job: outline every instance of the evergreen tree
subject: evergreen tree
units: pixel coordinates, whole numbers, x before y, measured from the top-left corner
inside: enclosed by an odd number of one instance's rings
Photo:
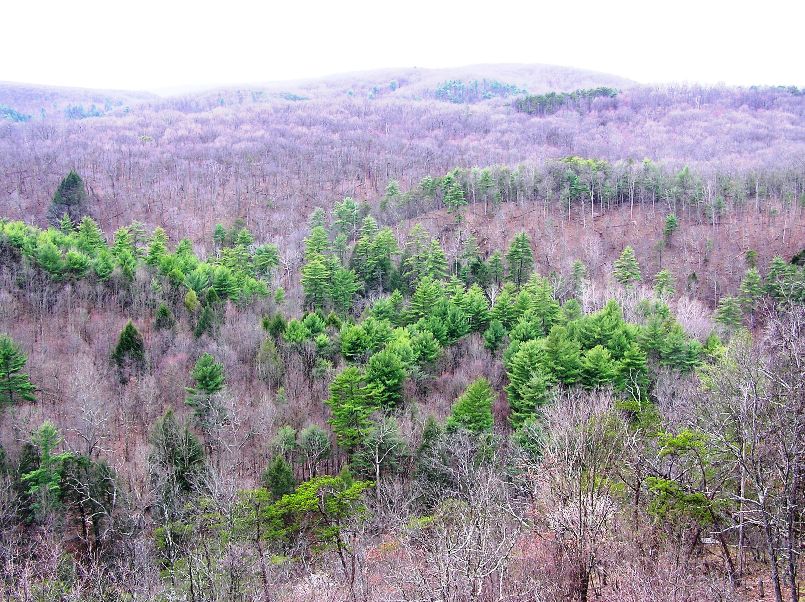
[[[176,320],[168,306],[164,302],[159,305],[156,313],[154,325],[157,330],[172,330],[176,323]]]
[[[202,432],[209,437],[215,428],[226,421],[226,413],[216,396],[224,387],[225,381],[222,364],[216,362],[214,357],[208,353],[204,353],[197,361],[191,373],[194,386],[186,388],[188,395],[184,403],[193,408],[195,417]]]
[[[411,346],[413,353],[415,362],[420,366],[426,366],[436,361],[441,354],[441,347],[431,331],[427,330],[418,330],[411,338]]]
[[[73,223],[78,223],[84,216],[87,212],[86,201],[86,191],[84,183],[80,176],[72,169],[61,181],[55,193],[48,211],[48,219],[51,224],[58,225],[62,223],[62,219],[66,214]]]
[[[676,214],[670,214],[666,217],[663,229],[663,237],[666,244],[669,244],[672,236],[678,228],[678,220]]]
[[[112,358],[117,366],[120,380],[123,384],[127,383],[131,376],[135,373],[142,371],[145,367],[145,355],[144,342],[142,336],[130,319],[121,332],[116,346],[112,354]]]
[[[582,362],[581,381],[584,386],[588,388],[595,388],[605,386],[613,382],[617,374],[617,365],[613,360],[610,351],[601,345],[597,345],[583,353]]]
[[[557,381],[569,386],[576,384],[581,378],[582,363],[580,345],[575,339],[571,338],[566,328],[562,326],[554,326],[545,342],[545,348],[550,372]]]
[[[340,233],[344,234],[349,240],[353,240],[358,229],[359,217],[359,212],[358,205],[351,197],[345,197],[342,202],[335,204],[334,211],[335,218],[334,223],[336,230]]]
[[[206,303],[201,309],[194,330],[194,337],[199,338],[205,334],[212,336],[214,335],[217,320],[214,310]],[[188,300],[186,296],[185,302],[187,307]]]
[[[336,376],[330,386],[330,396],[326,401],[331,411],[330,423],[340,446],[349,452],[354,451],[362,442],[370,426],[369,417],[378,409],[379,405],[373,389],[367,387],[364,376],[360,370],[353,366],[349,366]]]
[[[471,383],[453,405],[451,413],[446,424],[448,432],[454,431],[460,428],[478,434],[491,433],[493,425],[492,406],[494,399],[494,393],[488,381],[484,378],[479,378]]]
[[[760,274],[756,268],[749,268],[746,272],[740,286],[740,301],[744,312],[754,318],[754,313],[758,302],[762,297],[764,293],[763,283]]]
[[[29,375],[21,372],[27,361],[27,356],[9,336],[2,334],[0,338],[0,413],[6,407],[22,401],[35,401],[35,388],[31,382]]]
[[[305,307],[313,309],[320,308],[324,308],[330,293],[331,279],[331,275],[330,271],[323,261],[319,258],[313,258],[302,268],[301,281],[305,294]]]
[[[550,383],[546,367],[547,357],[542,340],[530,340],[519,344],[515,353],[506,361],[509,383],[506,388],[507,395],[511,412],[509,419],[512,425],[516,428],[526,420],[534,416],[538,406],[548,401],[548,391]]]
[[[715,315],[715,321],[730,330],[738,328],[742,323],[742,315],[740,301],[738,298],[731,296],[725,296],[720,299]]]
[[[457,222],[461,222],[461,210],[467,203],[462,185],[458,182],[454,173],[447,174],[443,180],[444,198],[444,202],[449,213],[455,216]]]
[[[153,267],[159,266],[161,261],[167,253],[167,244],[168,240],[165,231],[161,227],[157,227],[154,231],[151,238],[145,260],[146,264]]]
[[[93,256],[99,251],[106,248],[106,241],[99,226],[92,218],[85,216],[80,221],[76,235],[76,245],[80,251]]]
[[[270,492],[273,499],[278,500],[283,496],[293,492],[296,485],[292,468],[282,456],[277,454],[262,475],[262,482],[264,487]]]
[[[507,259],[509,267],[509,273],[510,277],[516,286],[521,286],[529,277],[533,268],[533,255],[531,247],[531,242],[528,236],[524,231],[515,236],[507,254]]]
[[[70,452],[55,453],[56,448],[62,443],[63,439],[53,423],[45,421],[34,434],[31,441],[34,447],[38,452],[38,466],[33,470],[21,475],[21,481],[27,488],[27,493],[33,501],[33,507],[39,516],[43,516],[59,505],[61,494],[62,472],[64,464],[71,456]]]
[[[402,387],[406,374],[403,362],[397,354],[389,350],[383,350],[373,355],[369,360],[366,372],[366,382],[374,391],[377,401],[383,408],[391,409],[400,405],[402,401]]]
[[[360,284],[354,271],[350,269],[340,268],[333,273],[330,288],[330,296],[334,310],[342,315],[346,315],[352,308],[355,295],[361,288]]]
[[[500,321],[495,319],[490,322],[488,327],[483,334],[485,348],[493,354],[495,354],[498,348],[499,348],[506,336],[506,331],[503,325]]]
[[[616,280],[621,284],[627,287],[631,287],[642,279],[640,269],[635,254],[634,249],[630,246],[626,246],[619,258],[615,261],[613,274]]]
[[[671,272],[666,269],[664,269],[657,273],[654,279],[654,293],[657,298],[662,299],[668,299],[674,296],[675,290],[674,278]]]
[[[617,366],[617,373],[615,377],[615,385],[618,390],[627,393],[633,399],[640,401],[648,399],[647,395],[649,387],[647,361],[647,356],[634,341],[626,351]]]
[[[310,235],[304,239],[305,249],[305,258],[308,260],[321,256],[329,252],[330,243],[327,232],[323,226],[316,226],[311,229]]]

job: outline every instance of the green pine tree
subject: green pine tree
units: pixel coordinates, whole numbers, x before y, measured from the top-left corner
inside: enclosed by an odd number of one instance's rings
[[[507,259],[509,267],[509,275],[514,284],[519,287],[527,280],[530,275],[533,268],[533,255],[531,247],[531,242],[528,236],[524,231],[515,236],[507,254]]]
[[[476,434],[491,433],[493,425],[492,406],[494,399],[494,394],[489,382],[484,378],[479,378],[471,383],[460,397],[453,403],[451,414],[448,418],[446,425],[448,432],[464,429]]]
[[[63,218],[66,214],[74,224],[79,222],[87,213],[86,201],[87,197],[84,183],[80,176],[72,169],[61,181],[55,193],[48,211],[48,221],[55,226],[61,224]]]
[[[145,368],[145,351],[143,337],[130,319],[121,332],[116,346],[113,352],[112,357],[117,367],[120,380],[123,384],[127,383],[132,375],[141,371]]]
[[[270,492],[273,499],[277,500],[284,496],[293,492],[295,488],[296,484],[291,466],[281,455],[276,455],[262,475],[262,482],[264,487]]]
[[[35,401],[35,388],[31,382],[28,374],[21,372],[27,361],[27,356],[9,336],[2,334],[0,338],[0,413],[6,407],[24,401]]]
[[[615,261],[613,274],[616,280],[624,286],[629,287],[633,286],[642,279],[640,269],[635,254],[634,249],[630,246],[626,246],[619,258]]]

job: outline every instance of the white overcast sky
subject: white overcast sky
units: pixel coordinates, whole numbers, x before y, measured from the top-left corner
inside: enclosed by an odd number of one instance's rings
[[[673,1],[581,0],[491,0],[484,2],[441,0],[356,1],[350,0],[277,2],[273,0],[223,0],[216,2],[173,0],[49,0],[19,0],[5,3],[0,14],[3,24],[0,40],[0,80],[81,87],[158,90],[181,87],[265,82],[388,67],[447,67],[481,63],[548,63],[603,71],[645,82],[695,82],[736,84],[790,84],[805,86],[805,46],[803,42],[804,0],[677,0]]]

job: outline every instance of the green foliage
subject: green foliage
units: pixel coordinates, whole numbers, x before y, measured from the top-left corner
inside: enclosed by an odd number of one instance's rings
[[[406,375],[404,363],[397,354],[390,350],[383,350],[371,356],[368,363],[366,373],[366,382],[374,391],[377,401],[383,408],[392,409],[400,405],[402,401],[402,388]]]
[[[729,296],[725,296],[720,299],[715,315],[715,321],[730,330],[734,330],[742,325],[742,314],[740,301],[737,297]]]
[[[54,195],[48,211],[48,220],[52,225],[59,225],[66,214],[73,223],[78,223],[87,212],[86,203],[87,196],[85,186],[81,177],[72,169],[61,181]]]
[[[528,236],[524,231],[515,236],[509,249],[506,256],[509,268],[509,276],[516,286],[521,286],[529,277],[533,268],[533,255],[531,247],[531,242]]]
[[[492,406],[495,396],[490,384],[485,378],[479,378],[471,383],[460,397],[453,403],[451,414],[448,418],[446,425],[448,432],[454,431],[458,429],[464,429],[476,434],[491,433],[493,425]]]
[[[112,354],[112,358],[116,365],[121,382],[125,384],[133,374],[140,372],[145,368],[145,355],[144,342],[142,336],[130,319],[121,332],[119,336],[118,342]]]
[[[490,322],[488,327],[483,334],[485,348],[492,353],[496,353],[506,337],[506,331],[500,320],[495,319]]]
[[[675,214],[669,214],[666,218],[664,223],[663,232],[663,237],[666,244],[670,243],[671,238],[678,228],[679,225],[677,217]]]
[[[506,388],[510,409],[509,419],[513,427],[517,428],[525,421],[535,416],[538,407],[543,405],[549,401],[549,392],[551,381],[546,365],[548,361],[544,341],[538,339],[526,341],[517,345],[516,350],[508,359],[506,364],[509,383]]]
[[[200,486],[199,482],[206,465],[203,447],[197,438],[190,432],[188,428],[177,421],[171,409],[156,422],[150,436],[151,452],[148,458],[152,468],[152,478],[164,495],[173,495],[174,492],[189,493]]]
[[[666,269],[664,269],[657,273],[654,279],[654,293],[657,298],[662,299],[669,299],[673,297],[676,291],[675,287],[674,278],[671,272]]]
[[[2,334],[0,338],[0,413],[6,407],[24,401],[35,401],[35,387],[30,381],[29,375],[21,372],[27,361],[27,356],[9,336]]]
[[[172,330],[176,324],[176,320],[170,308],[163,302],[159,306],[156,312],[154,325],[157,330]]]
[[[186,388],[188,395],[185,401],[187,405],[193,408],[195,418],[202,432],[208,435],[219,425],[226,421],[226,412],[215,395],[224,388],[225,382],[222,364],[217,363],[211,354],[205,353],[197,361],[191,373],[194,386]]]
[[[613,98],[618,94],[618,90],[606,87],[599,87],[590,89],[580,89],[569,93],[561,92],[549,92],[545,94],[524,96],[515,100],[514,105],[516,110],[530,115],[543,116],[552,114],[563,108],[568,108],[579,110],[590,107],[592,101],[596,98]]]
[[[293,493],[296,484],[291,466],[281,455],[276,455],[262,475],[262,481],[264,488],[270,492],[273,499],[277,500],[285,495]]]
[[[764,289],[762,280],[757,268],[748,268],[742,280],[740,287],[740,295],[739,299],[744,312],[748,314],[753,314],[757,304],[764,294]]]
[[[616,280],[624,286],[629,287],[633,286],[638,282],[642,280],[640,269],[635,254],[634,249],[630,246],[626,246],[619,258],[615,261],[613,274]]]
[[[64,462],[72,456],[69,452],[55,453],[56,448],[62,443],[62,437],[53,423],[45,421],[33,435],[31,441],[34,447],[38,452],[38,465],[35,469],[21,475],[21,481],[27,488],[27,494],[33,499],[33,507],[38,516],[43,516],[55,508],[60,503],[62,473]]]
[[[349,452],[355,450],[363,441],[370,426],[369,418],[380,406],[375,389],[368,386],[362,372],[354,366],[349,366],[336,376],[330,386],[330,396],[326,402],[331,411],[330,423],[338,439],[339,445]]]

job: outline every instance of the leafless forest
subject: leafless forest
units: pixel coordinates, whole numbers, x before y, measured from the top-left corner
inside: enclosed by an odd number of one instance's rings
[[[0,591],[4,600],[373,601],[799,601],[802,587],[805,442],[805,89],[645,86],[615,76],[546,66],[501,65],[449,70],[390,70],[317,80],[165,96],[0,84]]]

